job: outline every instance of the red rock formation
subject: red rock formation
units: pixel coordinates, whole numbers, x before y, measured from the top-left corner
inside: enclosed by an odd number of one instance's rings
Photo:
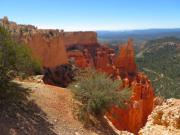
[[[153,89],[148,78],[144,74],[140,73],[137,72],[136,63],[135,65],[134,51],[133,44],[132,40],[129,40],[127,45],[121,46],[120,52],[118,56],[116,57],[115,58],[114,50],[111,49],[106,46],[102,46],[97,48],[96,51],[96,55],[94,60],[95,66],[95,67],[98,71],[107,73],[111,75],[115,78],[118,79],[122,78],[123,82],[123,84],[122,88],[126,88],[131,87],[132,89],[132,95],[129,103],[127,108],[112,107],[111,111],[107,113],[107,116],[118,130],[126,130],[134,133],[137,134],[139,130],[145,123],[149,114],[151,113],[153,106],[153,101],[154,97],[153,93]],[[84,57],[86,56],[80,51],[75,53],[70,55],[75,57],[75,54],[77,55],[76,58],[76,65],[80,67],[88,67],[91,65],[88,65],[86,61],[91,58],[89,54],[88,56],[90,57]]]
[[[34,56],[39,59],[43,66],[46,67],[52,68],[57,66],[60,65],[68,63],[67,56],[64,45],[63,41],[61,37],[60,33],[51,37],[46,33],[47,34],[41,33],[36,33],[32,35],[24,38],[23,36],[23,39],[28,45],[31,49]]]
[[[115,64],[118,69],[120,70],[120,74],[121,78],[126,78],[127,76],[129,80],[132,81],[134,76],[136,75],[137,71],[136,65],[135,62],[135,57],[134,59],[135,53],[134,54],[133,42],[131,38],[130,41],[129,39],[127,45],[124,45],[120,47],[120,52],[116,59],[116,60]]]
[[[71,58],[75,59],[76,62],[75,62],[77,66],[82,67],[94,67],[94,59],[93,61],[96,51],[96,49],[100,46],[97,41],[97,36],[96,32],[92,32],[88,31],[90,32],[64,32],[63,37],[66,49],[68,53],[68,58],[73,59]]]
[[[144,126],[147,120],[148,115],[150,114],[153,108],[153,102],[154,98],[153,89],[149,81],[144,74],[139,74],[137,75],[139,80],[140,81],[134,80],[131,85],[132,89],[132,94],[130,102],[128,105],[128,107],[124,109],[125,108],[112,107],[111,111],[107,113],[107,116],[111,121],[117,129],[122,130],[126,130],[134,133],[137,134],[141,127]]]
[[[29,46],[32,49],[33,55],[41,61],[43,67],[48,67],[50,68],[55,67],[62,64],[67,64],[68,60],[65,48],[69,51],[74,50],[74,48],[77,48],[84,52],[82,57],[82,55],[81,59],[79,53],[77,54],[80,59],[77,59],[77,63],[83,63],[81,66],[83,67],[88,66],[88,64],[84,64],[86,63],[83,57],[86,56],[84,57],[89,57],[87,53],[82,50],[87,49],[89,49],[88,50],[92,57],[93,55],[91,54],[95,53],[94,51],[99,45],[97,41],[97,36],[96,32],[67,32],[56,30],[46,30],[38,29],[34,26],[30,25],[21,25],[17,24],[14,22],[9,21],[7,17],[4,17],[4,19],[0,19],[0,25],[2,25],[8,29],[13,37],[18,40],[25,41]],[[87,59],[89,58],[84,58]]]
[[[98,48],[97,48],[96,52],[95,65],[97,70],[103,72],[104,72],[108,74],[113,74],[115,70],[114,62],[114,58],[115,56],[114,50],[106,46],[102,46]]]
[[[90,31],[88,32],[64,32],[63,39],[64,37],[64,41],[66,48],[69,48],[73,46],[85,46],[89,47],[88,46],[92,47],[92,46],[97,44],[98,43],[97,40],[97,36],[96,32],[92,32]]]
[[[72,51],[68,51],[68,57],[70,61],[74,63],[77,67],[83,68],[90,67],[94,67],[94,65],[92,57],[89,53],[87,49],[82,50],[84,51],[76,50]]]
[[[73,60],[76,66],[79,67],[83,68],[88,67],[94,67],[99,71],[104,72],[109,74],[113,74],[117,68],[114,66],[115,56],[114,50],[106,46],[101,46],[97,48],[95,52],[95,56],[93,58],[93,54],[89,52],[91,51],[89,49],[77,50],[77,49],[72,51],[68,51],[68,58],[71,60]]]
[[[132,44],[132,40],[129,40],[127,45],[121,46],[121,49],[118,57],[117,57],[115,65],[119,70],[120,74],[119,74],[123,80],[123,87],[131,87],[132,89],[132,95],[130,101],[127,108],[120,108],[116,107],[116,106],[112,107],[111,111],[107,113],[107,116],[118,130],[126,130],[134,133],[137,134],[140,128],[146,123],[148,115],[150,114],[153,108],[153,100],[154,98],[153,89],[148,79],[145,75],[141,73],[137,73],[137,71],[134,56],[134,50]]]

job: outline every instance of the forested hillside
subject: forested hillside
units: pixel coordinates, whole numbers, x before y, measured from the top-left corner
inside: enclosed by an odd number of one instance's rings
[[[141,48],[137,55],[137,62],[139,69],[140,70],[145,72],[150,78],[154,86],[156,93],[167,98],[173,97],[180,98],[180,93],[179,95],[180,87],[180,39],[172,37],[166,37],[161,39],[153,40],[149,41],[140,47]]]

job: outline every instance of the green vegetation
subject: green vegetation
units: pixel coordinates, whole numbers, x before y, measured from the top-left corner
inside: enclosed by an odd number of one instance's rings
[[[37,74],[40,73],[40,65],[38,61],[33,58],[30,50],[26,45],[17,42],[12,39],[7,31],[7,30],[2,27],[0,27],[0,68],[1,66],[0,70],[6,74],[7,74],[11,71],[14,71],[17,75],[21,75],[24,74],[28,76],[29,75]]]
[[[137,63],[140,70],[146,73],[149,77],[155,89],[157,95],[164,96],[162,97],[169,98],[173,97],[176,98],[180,98],[180,39],[172,37],[168,37],[164,38],[150,41],[146,43],[144,48],[141,53],[140,51],[141,57],[136,58]]]
[[[18,90],[17,90],[13,88],[14,84],[9,80],[13,79],[11,78],[16,76],[27,77],[27,76],[35,74],[40,73],[40,64],[35,60],[31,57],[31,52],[27,46],[23,44],[21,44],[13,40],[10,36],[6,29],[0,26],[0,103],[2,103],[8,100],[8,99],[13,100],[14,98],[18,99],[16,94],[19,93]]]
[[[122,106],[123,108],[124,104],[124,101],[128,99],[130,95],[130,89],[126,89],[121,91],[118,91],[121,82],[117,80],[114,81],[107,76],[106,74],[97,72],[97,71],[91,69],[87,69],[79,72],[76,79],[77,81],[70,86],[70,88],[73,92],[75,97],[80,103],[79,114],[79,118],[83,121],[87,122],[86,121],[90,119],[90,116],[94,116],[97,118],[103,116],[106,111],[108,111],[112,105]]]

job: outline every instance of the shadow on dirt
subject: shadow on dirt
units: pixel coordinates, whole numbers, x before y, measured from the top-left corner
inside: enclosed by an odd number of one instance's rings
[[[29,89],[22,88],[21,86],[13,82],[9,82],[11,83],[8,83],[7,87],[1,87],[0,85],[0,134],[3,135],[56,135],[56,134],[53,130],[53,125],[47,121],[46,116],[46,115],[37,105],[34,101],[28,99],[29,96],[31,92]]]

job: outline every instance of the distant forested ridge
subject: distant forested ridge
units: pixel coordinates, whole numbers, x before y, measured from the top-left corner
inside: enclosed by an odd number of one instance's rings
[[[135,30],[119,31],[97,31],[98,35],[98,38],[100,42],[108,42],[114,44],[128,40],[128,38],[132,38],[136,41],[134,42],[139,42],[149,40],[153,40],[159,38],[172,36],[175,37],[180,38],[180,28],[177,28],[173,29],[153,29],[139,30]]]
[[[180,98],[180,40],[179,38],[171,37],[167,37],[158,39],[154,40],[151,40],[145,43],[144,45],[140,46],[139,52],[137,54],[136,62],[137,62],[139,69],[147,74],[151,80],[157,94],[159,94],[167,98],[173,97]]]

